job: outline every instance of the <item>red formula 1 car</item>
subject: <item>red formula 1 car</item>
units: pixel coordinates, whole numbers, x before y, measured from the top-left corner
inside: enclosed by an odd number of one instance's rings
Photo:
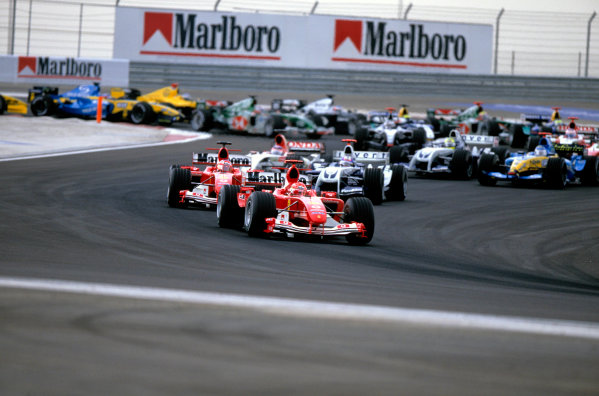
[[[371,241],[374,233],[375,220],[372,202],[366,197],[352,197],[345,202],[337,197],[335,192],[324,192],[322,196],[318,196],[301,181],[299,169],[293,164],[286,173],[285,185],[270,191],[265,190],[259,191],[253,186],[242,186],[238,194],[233,194],[234,186],[223,186],[218,200],[217,215],[221,226],[242,226],[250,236],[260,236],[278,233],[286,235],[304,235],[317,237],[344,236],[351,245],[364,245]],[[258,184],[260,172],[248,171],[248,182]],[[286,163],[299,163],[299,161],[290,160]]]
[[[245,167],[249,168],[252,160],[246,155],[231,155],[229,151],[226,147],[231,142],[216,142],[223,146],[219,149],[207,149],[211,150],[218,150],[218,154],[208,153],[194,153],[192,166],[171,165],[169,175],[169,185],[167,195],[168,205],[172,207],[186,207],[190,205],[203,205],[210,207],[217,204],[220,191],[223,186],[230,186],[234,191],[238,191],[244,180],[243,172],[241,168]],[[203,171],[198,165],[206,165]]]

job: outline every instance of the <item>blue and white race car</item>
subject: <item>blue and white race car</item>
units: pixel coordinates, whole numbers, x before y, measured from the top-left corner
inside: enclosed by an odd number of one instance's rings
[[[316,162],[312,164],[313,170],[306,173],[318,177],[312,186],[318,194],[327,191],[336,193],[337,197],[345,200],[351,197],[364,196],[368,198],[376,205],[381,204],[384,199],[401,201],[405,200],[407,192],[407,174],[403,165],[397,164],[388,164],[389,153],[383,152],[354,151],[351,143],[356,140],[346,139],[347,144],[342,151],[335,151],[331,162]]]

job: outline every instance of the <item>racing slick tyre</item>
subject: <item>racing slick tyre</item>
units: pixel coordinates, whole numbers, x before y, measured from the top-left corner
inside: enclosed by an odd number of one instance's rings
[[[408,163],[409,161],[409,151],[406,147],[400,146],[392,146],[389,150],[389,162],[392,164],[404,163]]]
[[[35,116],[47,116],[52,115],[55,111],[54,103],[50,97],[44,96],[39,96],[34,98],[30,105],[31,113]]]
[[[278,115],[272,115],[265,121],[264,128],[264,132],[266,137],[271,137],[275,135],[276,131],[280,129],[284,129],[286,125],[282,117]],[[316,135],[319,137],[321,135]]]
[[[496,120],[488,119],[490,120],[485,120],[480,122],[479,124],[477,134],[483,135],[494,136],[499,136],[501,129],[499,126],[498,122]]]
[[[566,185],[567,181],[567,167],[566,163],[564,159],[560,157],[552,157],[548,158],[548,162],[543,174],[543,178],[547,183],[550,188],[559,189],[564,189]]]
[[[4,113],[7,109],[7,104],[5,99],[1,94],[0,97],[0,115]]]
[[[243,224],[244,218],[244,213],[238,204],[237,195],[240,190],[240,186],[236,185],[223,185],[219,193],[218,198],[216,212],[218,224],[221,228],[239,228]]]
[[[356,222],[361,223],[365,226],[366,230],[364,235],[350,234],[346,236],[346,240],[352,245],[365,245],[371,241],[374,233],[375,224],[373,203],[368,198],[362,197],[353,197],[348,199],[345,205],[343,222],[346,223]]]
[[[170,207],[185,207],[186,205],[180,201],[180,197],[179,192],[182,190],[191,190],[191,172],[189,169],[175,168],[171,168],[169,172],[169,186],[167,192],[167,202]]]
[[[438,137],[448,137],[452,129],[453,129],[450,124],[445,123],[440,125],[439,133]]]
[[[510,127],[510,134],[512,137],[511,147],[514,148],[524,148],[526,144],[527,137],[524,133],[523,130],[522,125],[516,124],[512,124]]]
[[[392,174],[388,190],[386,196],[388,200],[404,201],[407,195],[408,181],[408,175],[406,169],[403,165],[395,164],[391,166],[391,170]]]
[[[252,237],[257,237],[265,235],[266,223],[267,218],[277,217],[276,202],[274,196],[270,193],[259,191],[255,191],[250,196],[246,204],[244,219],[244,230]]]
[[[191,118],[191,126],[193,130],[198,131],[208,131],[212,126],[212,113],[209,111],[201,109],[198,109],[192,113]]]
[[[384,196],[384,175],[382,169],[378,168],[366,168],[364,171],[364,182],[365,196],[371,200],[373,205],[379,205],[382,203]]]
[[[421,128],[416,128],[413,132],[413,142],[419,145],[422,146],[426,143],[426,133],[425,129],[420,127]]]
[[[355,135],[356,130],[358,129],[358,125],[357,121],[353,119],[349,119],[348,121],[338,121],[335,125],[334,129],[336,135]]]
[[[426,123],[432,126],[434,132],[435,131],[439,131],[440,129],[440,123],[438,119],[434,117],[429,116],[426,120]]]
[[[497,180],[489,176],[488,177],[488,173],[494,171],[497,167],[499,163],[499,159],[497,155],[493,153],[494,154],[483,153],[479,161],[477,178],[480,184],[484,186],[496,186]]]
[[[504,163],[508,155],[508,151],[507,147],[493,147],[492,146],[491,151],[497,155],[500,163]]]
[[[368,138],[368,133],[367,129],[362,127],[363,128],[358,128],[355,133],[354,137],[356,141],[355,144],[355,150],[364,150],[368,147],[366,147],[366,142]]]
[[[583,157],[586,162],[582,172],[582,182],[584,185],[595,186],[599,185],[599,157],[593,156],[585,156]]]
[[[156,119],[156,115],[153,110],[150,104],[145,102],[140,102],[135,104],[130,114],[130,119],[132,123],[137,124],[148,124],[152,123]]]
[[[532,152],[530,151],[534,151],[537,146],[538,145],[540,140],[540,136],[536,135],[531,135],[530,137],[529,135],[528,146],[527,151]]]
[[[474,165],[473,164],[473,159],[470,151],[461,149],[456,149],[453,155],[449,164],[449,167],[453,176],[459,179],[467,180],[472,178]]]

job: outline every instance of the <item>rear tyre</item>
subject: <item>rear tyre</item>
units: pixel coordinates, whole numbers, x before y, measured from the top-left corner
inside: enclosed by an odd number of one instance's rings
[[[595,186],[599,185],[599,157],[593,156],[585,156],[584,158],[586,161],[582,174],[582,182],[584,185]]]
[[[365,150],[366,148],[366,143],[368,136],[368,132],[366,128],[358,128],[355,133],[354,137],[356,141],[355,144],[355,149],[358,150]]]
[[[553,157],[548,159],[547,165],[544,171],[544,179],[547,183],[550,188],[559,189],[564,189],[566,185],[567,181],[567,166],[565,160],[562,158],[557,157]]]
[[[381,168],[366,168],[364,171],[364,182],[365,196],[371,200],[373,205],[379,205],[382,203],[384,196],[384,176]]]
[[[387,199],[390,200],[400,201],[404,201],[407,195],[408,181],[408,177],[406,169],[403,165],[398,165],[396,164],[391,166],[391,170],[392,174],[390,183],[389,188],[387,192]]]
[[[274,197],[271,193],[256,191],[251,194],[246,204],[244,220],[244,230],[252,237],[264,236],[266,227],[266,218],[277,217],[276,202]]]
[[[438,136],[441,137],[448,137],[452,129],[454,129],[448,124],[444,123],[440,125],[439,134]]]
[[[497,180],[489,176],[488,174],[496,169],[499,163],[499,157],[495,154],[490,154],[484,153],[481,157],[479,161],[477,178],[480,184],[484,186],[496,186]]]
[[[286,125],[282,117],[278,115],[271,115],[265,122],[264,130],[266,138],[267,137],[271,137],[275,135],[276,131],[280,129],[284,129]]]
[[[140,102],[135,104],[130,114],[130,119],[132,123],[137,124],[148,124],[152,123],[156,119],[156,115],[153,110],[150,104],[146,102]]]
[[[55,111],[53,100],[47,96],[39,96],[34,98],[30,105],[30,110],[34,116],[47,116],[52,115]]]
[[[419,145],[422,146],[426,143],[426,132],[424,128],[416,128],[413,132],[413,142]]]
[[[191,118],[191,126],[193,130],[198,131],[208,131],[212,126],[212,113],[209,111],[201,109],[198,109],[192,113]]]
[[[238,203],[237,196],[240,190],[240,186],[236,185],[224,185],[219,192],[216,211],[218,224],[221,228],[239,228],[243,224],[244,214]]]
[[[492,146],[491,151],[497,155],[500,163],[504,163],[508,155],[508,151],[507,147],[493,147]]]
[[[368,198],[362,197],[352,197],[347,200],[344,209],[344,216],[343,223],[349,223],[353,222],[362,223],[365,227],[365,231],[364,235],[352,234],[346,236],[346,240],[352,245],[365,245],[371,241],[374,233],[375,224],[373,203]]]
[[[526,141],[527,137],[524,133],[523,130],[522,125],[516,124],[512,124],[510,127],[510,134],[512,137],[511,147],[514,148],[524,148],[526,144]]]
[[[1,94],[0,97],[0,115],[5,113],[4,112],[7,110],[7,104],[5,99]]]
[[[406,148],[402,146],[392,146],[389,150],[389,160],[391,164],[406,163],[410,162],[409,161],[409,150]]]
[[[185,203],[180,202],[180,197],[179,192],[182,190],[191,190],[191,171],[188,169],[177,168],[171,167],[169,174],[169,186],[167,192],[167,202],[170,207],[186,207]]]
[[[456,149],[449,164],[449,166],[452,175],[456,178],[466,180],[471,179],[473,175],[473,161],[472,156],[470,151],[461,149]]]
[[[535,150],[535,149],[538,145],[540,140],[540,136],[536,135],[531,135],[529,138],[528,142],[527,151],[530,152]]]

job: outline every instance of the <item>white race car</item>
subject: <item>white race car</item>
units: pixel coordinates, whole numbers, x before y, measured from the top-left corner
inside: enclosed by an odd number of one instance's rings
[[[418,175],[433,174],[450,174],[454,177],[460,179],[470,179],[475,175],[478,159],[482,153],[495,152],[503,161],[507,154],[507,148],[498,146],[499,137],[494,136],[473,135],[467,134],[461,134],[455,129],[450,132],[448,137],[435,139],[430,146],[422,148],[415,153],[410,160],[407,168],[408,172]]]
[[[381,204],[384,199],[401,201],[405,200],[407,192],[407,173],[404,166],[397,164],[390,165],[388,161],[389,153],[383,152],[354,151],[351,143],[356,141],[347,139],[348,143],[343,150],[334,152],[333,161],[329,163],[317,162],[313,163],[314,170],[307,173],[318,177],[312,186],[319,195],[324,191],[335,192],[337,197],[344,199],[357,196],[364,196],[368,198],[376,205]]]

